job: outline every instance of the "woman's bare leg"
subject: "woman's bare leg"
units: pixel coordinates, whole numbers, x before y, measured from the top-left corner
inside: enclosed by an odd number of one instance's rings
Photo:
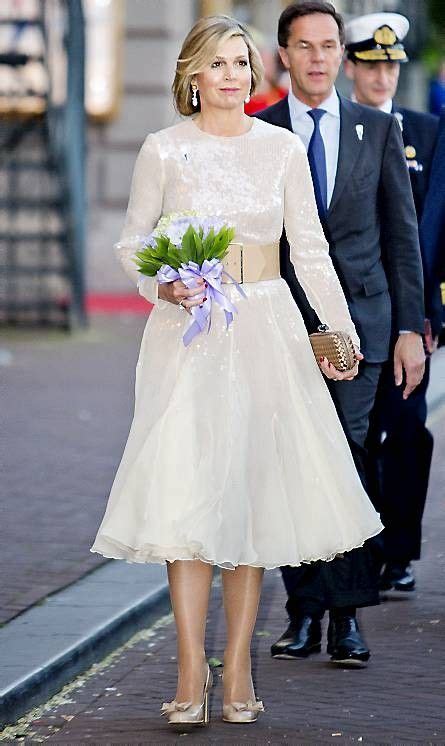
[[[203,688],[207,671],[205,649],[205,634],[208,605],[213,573],[213,566],[198,560],[182,561],[178,560],[172,563],[168,563],[168,575],[171,599],[177,631],[178,685],[175,699],[179,702],[190,701],[197,704],[202,698]]]
[[[222,574],[223,582],[223,592],[227,629],[227,645],[224,656],[224,703],[229,704],[235,701],[244,702],[255,697],[251,675],[251,665],[250,646],[257,615],[262,583],[263,569],[249,566],[239,566],[234,570],[223,570]]]

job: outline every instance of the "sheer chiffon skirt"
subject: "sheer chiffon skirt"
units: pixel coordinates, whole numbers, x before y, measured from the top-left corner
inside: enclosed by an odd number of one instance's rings
[[[228,331],[223,314],[215,308],[210,333],[200,335],[185,349],[181,338],[192,317],[175,305],[153,309],[146,326],[136,370],[135,414],[126,446],[111,492],[106,510],[91,551],[132,562],[159,562],[198,559],[229,569],[241,564],[271,568],[330,558],[356,547],[382,530],[382,525],[361,484],[327,387],[314,358],[305,327],[284,280],[277,280],[242,285],[248,299],[242,299],[233,286],[225,286],[239,311]]]

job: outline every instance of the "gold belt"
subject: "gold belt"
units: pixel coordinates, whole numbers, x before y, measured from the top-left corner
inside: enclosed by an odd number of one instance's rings
[[[224,270],[233,278],[233,280],[223,275],[222,283],[230,284],[234,281],[241,283],[248,283],[276,279],[280,278],[279,253],[279,242],[265,245],[259,244],[246,244],[235,242],[228,245],[228,253],[223,261]]]

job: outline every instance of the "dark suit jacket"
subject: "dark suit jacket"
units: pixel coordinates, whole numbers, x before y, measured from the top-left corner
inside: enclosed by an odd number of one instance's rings
[[[377,110],[356,104],[340,96],[340,114],[341,120],[338,165],[335,186],[324,228],[333,262],[343,287],[354,322],[361,340],[362,350],[368,362],[382,362],[388,358],[392,319],[395,328],[423,332],[424,326],[423,284],[416,215],[402,144],[400,127],[394,117]],[[283,238],[281,249],[281,274],[287,282],[309,329],[312,330],[317,321],[297,280],[290,261],[287,241]],[[292,130],[287,98],[256,115],[265,121]],[[357,124],[363,127],[363,138],[358,137]]]
[[[426,285],[431,291],[435,300],[435,308],[433,332],[439,333],[441,324],[441,300],[434,293],[439,282],[445,280],[445,108],[440,120],[437,142],[432,161],[428,189],[425,199],[420,226],[420,235],[422,247]]]
[[[415,149],[415,156],[407,157],[407,162],[419,226],[421,224],[425,201],[428,189],[433,159],[438,133],[439,118],[430,114],[425,113],[394,106],[392,110],[401,123],[403,141],[404,145]],[[439,278],[437,276],[427,277],[428,269],[428,261],[421,234],[420,243],[424,273],[425,295],[425,316],[430,319],[434,336],[439,333],[442,325],[442,307]],[[442,183],[445,178],[445,162],[442,167]]]

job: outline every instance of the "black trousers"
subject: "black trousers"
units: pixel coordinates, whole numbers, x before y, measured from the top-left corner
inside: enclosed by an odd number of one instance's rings
[[[403,387],[395,387],[391,365],[385,364],[379,384],[376,401],[371,417],[367,444],[369,451],[369,471],[368,480],[373,500],[381,514],[385,529],[382,535],[382,546],[383,560],[403,564],[420,558],[421,548],[421,526],[427,492],[433,449],[433,438],[425,425],[427,415],[426,394],[429,381],[430,362],[427,358],[424,379],[405,402],[402,397]]]
[[[326,609],[352,606],[356,607],[374,605],[379,603],[376,555],[379,546],[371,540],[362,548],[356,549],[327,563],[321,561],[295,568],[287,566],[281,568],[283,579],[288,596],[286,608],[291,618],[302,612],[321,617]],[[370,413],[374,405],[382,364],[360,363],[360,374],[352,381],[336,382],[330,381],[328,385],[349,443],[356,466],[365,488],[368,470],[365,443],[368,429]]]

